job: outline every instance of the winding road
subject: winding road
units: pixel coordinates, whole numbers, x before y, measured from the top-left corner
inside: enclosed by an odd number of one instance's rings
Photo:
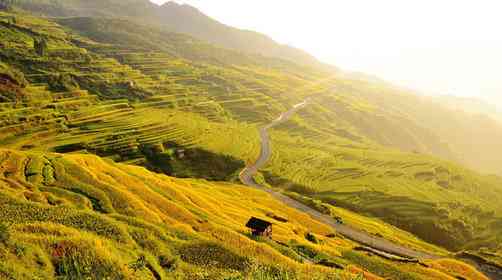
[[[392,255],[410,259],[436,259],[441,257],[432,254],[411,249],[391,242],[385,239],[376,237],[367,233],[347,225],[336,223],[331,216],[321,213],[281,193],[260,185],[255,182],[253,177],[258,171],[262,167],[266,164],[270,157],[271,151],[270,140],[268,130],[290,119],[296,112],[309,104],[310,100],[308,99],[303,102],[296,105],[278,118],[260,129],[261,147],[261,151],[259,156],[255,163],[247,167],[241,172],[239,176],[242,183],[248,186],[259,189],[266,192],[287,205],[303,212],[309,215],[314,219],[322,223],[329,225],[339,233],[347,238],[374,249]]]

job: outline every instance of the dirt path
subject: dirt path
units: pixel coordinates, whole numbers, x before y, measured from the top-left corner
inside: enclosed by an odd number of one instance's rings
[[[377,250],[387,253],[402,257],[416,259],[435,259],[440,256],[414,250],[391,242],[382,238],[376,237],[347,225],[337,223],[328,215],[323,214],[303,204],[269,188],[264,187],[258,184],[254,181],[253,177],[258,171],[262,167],[266,164],[270,157],[271,151],[268,129],[278,125],[286,121],[294,115],[299,110],[308,105],[309,101],[308,99],[303,102],[298,104],[264,127],[260,129],[261,145],[261,151],[259,157],[254,164],[246,167],[240,174],[240,179],[242,183],[248,186],[260,189],[270,194],[277,199],[291,207],[306,213],[316,220],[330,226],[347,238]]]

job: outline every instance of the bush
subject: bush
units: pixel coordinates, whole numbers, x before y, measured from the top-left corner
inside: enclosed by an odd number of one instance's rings
[[[79,85],[75,80],[72,75],[66,74],[60,74],[58,75],[50,76],[48,80],[48,83],[51,90],[56,91],[71,91],[79,88]]]
[[[24,245],[20,244],[14,244],[14,252],[17,257],[21,257],[25,256],[27,249]]]
[[[170,257],[165,255],[161,255],[160,257],[159,255],[159,263],[162,268],[168,271],[175,271],[178,265],[179,259],[178,257]]]
[[[4,10],[8,11],[12,10],[12,7],[14,0],[0,0],[0,10]]]
[[[306,233],[305,238],[309,241],[315,244],[319,244],[319,241],[315,235],[309,232],[310,233]]]
[[[11,81],[13,83],[21,87],[25,87],[28,83],[28,82],[25,78],[23,73],[12,67],[3,63],[0,63],[0,77],[4,77]]]
[[[48,47],[48,43],[46,39],[45,38],[41,38],[37,40],[35,40],[34,45],[35,50],[38,55],[42,57],[47,55]]]
[[[9,240],[10,236],[9,227],[2,223],[0,223],[0,243],[5,243]]]
[[[146,257],[143,255],[136,260],[130,264],[129,263],[129,268],[135,271],[135,272],[140,270],[144,270],[146,267]]]

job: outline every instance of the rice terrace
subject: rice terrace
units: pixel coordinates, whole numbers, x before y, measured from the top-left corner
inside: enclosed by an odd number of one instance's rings
[[[429,280],[502,280],[502,106],[493,95],[474,92],[470,97],[461,90],[467,81],[433,68],[420,73],[421,63],[400,66],[399,75],[417,75],[416,84],[403,86],[391,70],[369,66],[392,67],[390,51],[407,58],[404,43],[408,33],[433,38],[434,28],[422,23],[401,31],[396,38],[380,27],[387,20],[371,21],[373,7],[384,16],[389,0],[375,6],[368,1],[313,1],[302,5],[278,1],[48,0],[0,0],[0,280],[49,279],[114,279],[329,280]],[[426,72],[434,72],[433,81],[457,82],[458,94],[444,95],[418,90],[428,86]],[[428,62],[443,70],[443,61],[430,49],[418,46],[410,56],[430,55]],[[364,28],[337,24],[340,19],[362,12]],[[397,10],[410,17],[401,19],[403,28],[413,23],[412,11],[395,4]],[[364,61],[342,51],[358,42]],[[469,33],[481,24],[481,20],[465,33],[472,47],[483,40]],[[478,71],[491,78],[490,64]],[[488,13],[488,8],[473,3],[471,8]],[[463,5],[449,15],[454,22]],[[480,89],[496,88],[486,80]],[[378,40],[366,43],[378,29]],[[348,60],[363,67],[353,71]],[[471,60],[484,61],[482,51]],[[451,48],[451,56],[466,50]],[[399,23],[387,26],[396,33]],[[454,27],[443,39],[456,34]],[[327,52],[340,59],[330,60]],[[471,61],[466,52],[461,59]],[[388,65],[377,59],[388,58]],[[284,41],[301,48],[278,43]]]

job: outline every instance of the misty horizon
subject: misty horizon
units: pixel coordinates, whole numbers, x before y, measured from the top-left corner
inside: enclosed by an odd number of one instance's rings
[[[234,27],[264,33],[279,43],[289,45],[306,51],[321,61],[351,72],[360,72],[378,77],[396,85],[411,89],[426,95],[455,96],[466,98],[475,98],[498,107],[502,112],[502,101],[499,96],[502,91],[502,83],[499,82],[497,70],[502,63],[502,35],[495,36],[496,26],[502,25],[502,19],[495,17],[498,4],[482,5],[473,2],[461,4],[452,1],[448,1],[439,5],[431,1],[420,2],[421,4],[404,5],[386,1],[376,4],[361,0],[350,4],[337,1],[326,3],[319,1],[310,2],[306,9],[305,4],[289,3],[288,9],[284,10],[280,3],[249,2],[229,3],[215,3],[211,1],[188,0],[174,2],[190,5],[222,23]],[[162,0],[150,0],[159,5],[170,1]],[[331,41],[325,34],[337,34]],[[353,18],[365,18],[358,21]],[[280,13],[280,20],[275,20]],[[260,21],[256,21],[258,13]]]

